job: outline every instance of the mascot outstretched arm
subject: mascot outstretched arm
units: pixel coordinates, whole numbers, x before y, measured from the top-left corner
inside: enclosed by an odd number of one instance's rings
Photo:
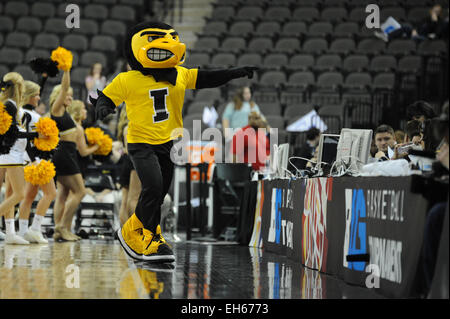
[[[172,134],[175,129],[183,127],[182,118],[182,109],[186,89],[197,89],[217,87],[233,79],[247,76],[251,78],[256,68],[252,67],[233,68],[218,70],[210,70],[188,69],[181,66],[185,61],[186,45],[180,42],[178,33],[169,25],[159,22],[143,22],[133,27],[128,31],[124,49],[127,60],[132,70],[121,73],[100,93],[97,100],[91,99],[96,111],[96,118],[101,119],[115,111],[116,107],[125,101],[128,120],[128,152],[142,184],[142,190],[135,211],[117,233],[120,243],[127,254],[137,260],[151,262],[171,262],[175,260],[171,246],[166,242],[161,233],[160,221],[161,217],[161,205],[171,183],[174,167],[170,157],[170,151],[173,145],[173,139],[179,137]]]

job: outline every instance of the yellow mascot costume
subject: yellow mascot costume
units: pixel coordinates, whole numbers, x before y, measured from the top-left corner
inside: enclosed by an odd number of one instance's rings
[[[188,69],[180,66],[185,60],[186,45],[180,42],[178,33],[169,25],[159,22],[143,22],[133,27],[128,31],[125,41],[125,55],[132,70],[118,74],[108,86],[99,94],[98,99],[90,99],[96,110],[96,119],[102,119],[109,114],[115,112],[115,107],[125,102],[129,123],[127,139],[128,145],[128,152],[142,185],[142,190],[134,213],[117,233],[120,243],[127,254],[137,260],[153,262],[174,262],[175,258],[171,247],[162,236],[160,224],[161,214],[161,205],[172,181],[174,166],[170,158],[170,153],[175,137],[172,133],[175,129],[183,127],[182,114],[185,90],[217,87],[233,79],[246,76],[251,78],[256,68],[250,66],[246,67],[215,70]]]

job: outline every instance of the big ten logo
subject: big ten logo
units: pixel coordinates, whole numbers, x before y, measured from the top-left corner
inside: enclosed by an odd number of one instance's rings
[[[65,282],[66,288],[72,289],[75,288],[80,288],[80,270],[78,266],[73,264],[69,264],[66,268],[65,270],[66,278]]]
[[[207,176],[207,180],[211,180],[213,168],[213,164],[215,163],[215,154],[217,150],[217,145],[205,144],[207,145],[191,145],[187,146],[188,156],[188,162],[195,166],[200,163],[208,163]],[[191,170],[191,181],[200,181],[200,169],[194,166]]]
[[[370,14],[366,17],[365,23],[367,28],[370,29],[376,28],[380,28],[380,9],[378,5],[376,4],[370,4],[366,6],[365,11],[365,12]]]
[[[347,262],[347,255],[363,255],[367,253],[366,232],[366,223],[363,221],[366,217],[366,203],[364,194],[362,189],[345,189],[345,212],[346,222],[344,242],[344,246],[343,263],[344,267],[358,271],[364,271],[365,267],[365,262],[361,261]]]
[[[70,14],[66,17],[65,23],[67,28],[71,29],[74,28],[80,28],[80,9],[78,5],[74,4],[70,4],[66,6],[65,12]]]
[[[270,299],[290,299],[292,294],[292,268],[284,264],[269,262],[267,264],[268,269],[269,287]]]
[[[282,208],[286,208],[293,209],[292,193],[292,189],[282,189],[274,188],[272,191],[272,196],[271,217],[268,237],[268,241],[273,243],[280,244],[289,248],[293,249],[293,223],[294,222],[282,219],[281,210]]]

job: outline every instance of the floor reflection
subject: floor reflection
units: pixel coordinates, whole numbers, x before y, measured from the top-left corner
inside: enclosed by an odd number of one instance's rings
[[[0,243],[0,298],[36,299],[61,298],[89,299],[93,298],[156,299],[274,299],[379,298],[377,294],[367,289],[346,285],[341,281],[313,270],[307,269],[289,259],[256,248],[233,245],[208,244],[195,242],[173,244],[177,263],[160,265],[134,262],[125,255],[117,241],[98,241],[84,240],[79,242],[55,243],[51,241],[46,245],[17,246]]]

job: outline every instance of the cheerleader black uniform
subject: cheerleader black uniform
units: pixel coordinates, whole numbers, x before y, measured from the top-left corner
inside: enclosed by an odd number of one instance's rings
[[[81,170],[78,161],[78,156],[77,147],[75,142],[65,141],[60,140],[57,148],[53,156],[53,162],[55,166],[56,176],[64,176],[73,175],[81,173]],[[71,133],[76,131],[76,125],[69,113],[66,110],[63,115],[64,116],[59,117],[51,115],[51,118],[56,122],[59,132],[60,137]]]

